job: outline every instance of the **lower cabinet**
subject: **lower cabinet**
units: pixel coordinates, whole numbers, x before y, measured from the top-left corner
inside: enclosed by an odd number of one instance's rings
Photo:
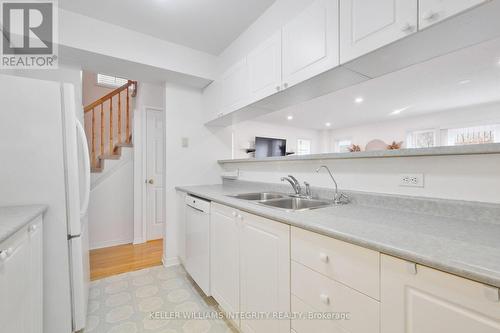
[[[405,332],[418,333],[442,333],[446,332],[461,333],[500,333],[500,301],[498,288],[491,287],[450,274],[388,256],[383,255],[381,259],[381,333],[401,333]]]
[[[43,292],[42,257],[42,242],[41,217],[39,217],[5,241],[0,244],[0,331],[4,332],[27,333],[41,333],[43,328],[42,298]]]
[[[262,312],[272,317],[268,319],[259,318],[257,319],[241,318],[241,332],[273,333],[290,332],[290,319],[279,319],[273,316],[290,313],[290,226],[250,214],[241,213],[240,274],[241,302],[241,310],[243,314],[250,314]]]
[[[254,314],[262,313],[268,315],[290,312],[290,227],[285,224],[273,221],[250,214],[216,203],[212,203],[211,212],[211,289],[212,295],[224,311],[234,314],[241,312],[245,315],[239,320],[231,320],[242,332],[271,333],[290,333],[290,319],[276,320],[272,317],[266,318],[252,318]]]

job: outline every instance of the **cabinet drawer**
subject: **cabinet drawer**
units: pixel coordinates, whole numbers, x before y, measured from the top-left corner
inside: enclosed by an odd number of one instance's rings
[[[292,261],[291,266],[291,293],[313,308],[320,312],[348,313],[350,320],[336,320],[335,324],[351,333],[379,332],[379,325],[380,303],[373,299],[340,283],[318,273],[298,263]]]
[[[293,319],[291,324],[292,326],[292,332],[299,333],[308,333],[312,332],[317,333],[348,333],[346,331],[336,324],[336,322],[332,320],[318,319],[301,318],[299,319]],[[317,313],[318,311],[312,307],[308,305],[303,301],[299,298],[292,294],[291,299],[292,312],[295,313],[307,314],[310,313]]]
[[[211,212],[214,213],[214,212],[228,217],[234,218],[238,215],[238,210],[234,208],[216,203],[217,202],[211,202]]]
[[[308,231],[298,228],[292,228],[291,233],[291,259],[300,263],[314,270],[361,292],[375,299],[380,299],[380,254],[377,252]]]

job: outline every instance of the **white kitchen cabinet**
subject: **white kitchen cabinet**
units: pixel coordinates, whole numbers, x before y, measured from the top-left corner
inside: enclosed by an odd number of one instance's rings
[[[273,94],[281,90],[282,68],[282,50],[281,31],[279,31],[250,53],[247,58],[248,62],[249,78],[250,99],[251,103],[257,101]]]
[[[319,74],[334,67],[339,65],[338,49],[339,43],[338,34],[339,36],[338,23],[339,11],[338,0],[316,0],[308,7],[296,17],[287,23],[282,29],[282,50],[283,72],[282,76],[283,88],[285,89]]]
[[[211,251],[211,290],[212,296],[219,304],[224,311],[230,313],[236,313],[240,311],[240,301],[239,294],[240,290],[239,283],[239,230],[237,218],[239,214],[238,210],[222,205],[213,202],[211,205],[210,235]],[[239,320],[234,320],[234,325],[239,326]]]
[[[221,108],[221,86],[220,81],[214,81],[203,90],[202,101],[203,105],[203,109],[204,115],[203,113],[205,123],[209,122],[220,117],[224,115]]]
[[[434,24],[459,13],[466,10],[485,2],[489,0],[419,0],[419,28],[423,29]]]
[[[177,237],[179,240],[179,258],[181,263],[185,266],[186,254],[186,193],[178,191],[176,194],[176,200],[177,200],[176,204],[177,218],[178,228]],[[169,241],[168,234],[167,232],[167,241]]]
[[[2,332],[31,333],[42,333],[43,325],[42,303],[43,299],[42,240],[41,217],[39,217],[2,243],[0,245],[0,320]]]
[[[409,35],[417,31],[418,0],[340,0],[340,63],[345,63]]]
[[[239,61],[229,68],[221,77],[221,104],[219,114],[221,116],[234,111],[245,106],[249,103],[249,86],[247,56],[245,58]]]
[[[500,333],[500,301],[498,288],[491,287],[450,274],[392,257],[383,255],[381,259],[381,333],[400,333],[404,332],[421,333],[439,333],[443,332],[464,333],[478,332],[485,333]]]
[[[241,262],[240,275],[241,309],[242,313],[263,312],[268,314],[279,313],[288,313],[290,309],[290,252],[289,247],[290,227],[285,224],[242,212],[240,224],[241,225],[240,258]],[[241,318],[241,332],[276,333],[290,333],[290,320],[257,319],[256,320]]]

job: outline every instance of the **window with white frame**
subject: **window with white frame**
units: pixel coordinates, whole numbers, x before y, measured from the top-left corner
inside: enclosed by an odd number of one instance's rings
[[[99,73],[98,75],[97,73],[97,84],[101,86],[109,87],[114,88],[120,87],[126,84],[128,81],[127,79],[111,76]]]
[[[447,144],[450,146],[462,145],[496,143],[500,142],[500,124],[489,124],[487,125],[475,126],[459,128],[452,128],[445,130],[446,132]]]
[[[425,148],[434,147],[438,145],[437,140],[436,129],[428,129],[424,130],[419,130],[408,132],[406,146],[408,148]]]
[[[351,150],[349,150],[352,145],[352,140],[350,139],[340,139],[335,141],[335,152],[341,152],[339,153],[348,152]]]
[[[298,139],[297,142],[297,155],[306,155],[311,154],[311,140],[305,139]]]

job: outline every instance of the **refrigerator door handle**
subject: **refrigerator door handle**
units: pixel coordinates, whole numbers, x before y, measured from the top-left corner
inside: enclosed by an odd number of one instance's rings
[[[81,205],[80,211],[80,215],[83,216],[87,213],[88,205],[89,207],[90,191],[90,175],[91,171],[89,151],[87,144],[87,140],[84,128],[83,127],[79,120],[76,120],[76,124],[77,132],[80,137],[80,143],[83,151],[83,155],[85,167],[84,173],[85,179],[84,181],[86,189],[85,190],[84,199]]]

